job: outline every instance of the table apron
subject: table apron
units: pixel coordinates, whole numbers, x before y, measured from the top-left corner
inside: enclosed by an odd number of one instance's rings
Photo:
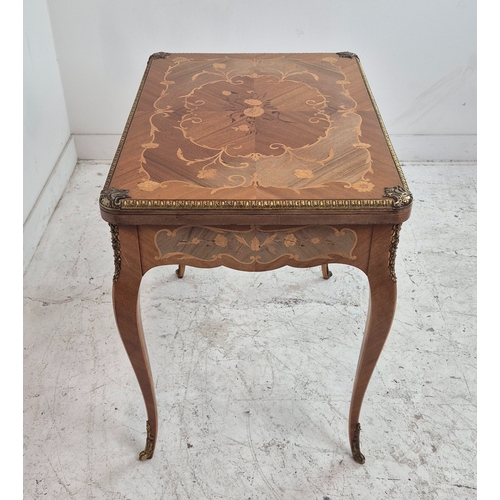
[[[373,233],[373,226],[364,225],[340,226],[320,225],[298,226],[216,226],[191,225],[187,226],[138,226],[138,234],[143,274],[152,268],[161,265],[185,265],[203,268],[212,268],[223,266],[237,270],[254,272],[271,270],[286,266],[305,268],[328,263],[339,263],[354,266],[366,272]]]

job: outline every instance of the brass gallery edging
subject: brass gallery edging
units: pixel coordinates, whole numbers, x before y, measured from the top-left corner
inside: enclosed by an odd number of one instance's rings
[[[381,116],[380,111],[376,102],[374,96],[372,92],[367,78],[360,61],[359,57],[354,55],[356,60],[362,77],[376,114],[384,136],[389,150],[393,159],[404,189],[406,191],[409,193],[409,188],[400,164],[386,128]]]
[[[103,189],[100,194],[99,203],[104,209],[147,210],[159,209],[164,210],[253,210],[257,209],[274,210],[355,210],[378,209],[391,209],[399,210],[411,204],[413,200],[411,193],[400,186],[385,188],[385,196],[390,199],[370,200],[161,200],[133,199],[129,196],[129,191],[115,188]]]
[[[119,208],[126,210],[160,209],[165,210],[279,210],[363,210],[377,208],[384,208],[389,209],[393,208],[393,199],[379,200],[143,200],[126,198],[128,199],[121,199]]]
[[[102,206],[102,196],[108,196],[108,194],[113,188],[110,189],[111,180],[113,176],[125,142],[132,121],[145,84],[148,76],[150,67],[153,61],[161,57],[166,57],[170,54],[164,53],[158,53],[150,55],[147,65],[134,101],[126,123],[118,146],[115,154],[101,194],[100,202]]]
[[[132,199],[129,195],[127,190],[120,190],[115,188],[103,189],[100,196],[100,205],[106,209],[141,210],[153,210],[157,209],[166,210],[256,210],[349,210],[388,209],[399,210],[411,204],[413,199],[411,193],[400,186],[385,189],[385,196],[389,199],[369,200],[162,200]]]

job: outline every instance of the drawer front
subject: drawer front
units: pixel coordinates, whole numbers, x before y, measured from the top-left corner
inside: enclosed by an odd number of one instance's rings
[[[371,240],[372,228],[368,226],[337,227],[324,225],[298,226],[203,226],[139,226],[139,237],[144,273],[151,268],[160,265],[179,264],[205,268],[223,266],[242,271],[267,271],[288,265],[295,267],[311,267],[327,263],[342,263],[365,269]]]

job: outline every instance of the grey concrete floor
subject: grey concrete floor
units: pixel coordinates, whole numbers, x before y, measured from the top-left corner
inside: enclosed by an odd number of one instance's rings
[[[361,448],[367,459],[364,466],[351,460],[347,432],[349,401],[368,304],[367,279],[359,270],[345,266],[330,266],[334,277],[323,281],[320,268],[304,269],[283,268],[271,273],[244,273],[222,268],[210,270],[187,268],[185,278],[178,280],[171,265],[154,269],[145,276],[141,289],[142,314],[159,406],[159,436],[154,459],[140,463],[137,458],[145,443],[145,409],[137,383],[115,327],[111,301],[113,258],[108,225],[99,217],[98,200],[110,163],[80,162],[24,277],[24,498],[141,500],[180,499],[320,499],[476,499],[476,164],[412,164],[402,165],[415,200],[411,219],[403,225],[397,256],[398,306],[393,327],[366,394],[361,414]]]

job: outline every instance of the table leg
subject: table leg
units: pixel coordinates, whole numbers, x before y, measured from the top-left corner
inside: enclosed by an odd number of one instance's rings
[[[185,271],[185,265],[180,264],[175,272],[179,279],[183,278]]]
[[[322,264],[322,274],[324,279],[328,279],[332,276],[332,272],[329,269],[328,264]]]
[[[139,290],[142,277],[142,272],[136,226],[114,226],[113,245],[115,252],[115,273],[113,287],[113,305],[117,327],[136,376],[145,402],[147,413],[147,436],[145,449],[139,456],[140,460],[152,459],[158,430],[157,408],[152,375],[145,341],[143,333],[140,311]]]
[[[361,464],[365,462],[365,458],[360,450],[359,439],[360,430],[359,417],[365,392],[390,330],[395,312],[396,302],[396,284],[393,266],[397,241],[398,230],[397,226],[379,226],[374,229],[367,274],[370,288],[370,299],[368,315],[356,373],[351,401],[349,420],[349,437],[354,460]]]

